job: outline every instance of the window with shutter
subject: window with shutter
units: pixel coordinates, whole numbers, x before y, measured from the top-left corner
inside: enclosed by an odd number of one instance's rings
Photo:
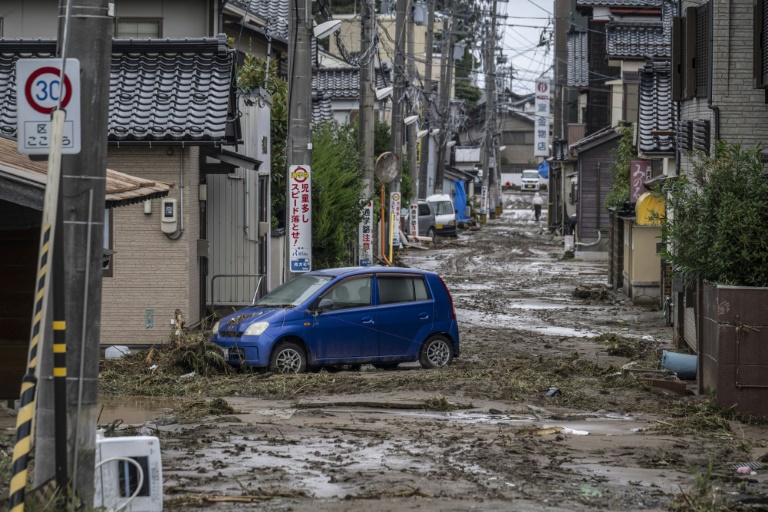
[[[687,7],[686,14],[684,22],[685,40],[683,74],[684,73],[683,87],[684,87],[683,97],[688,98],[695,97],[696,75],[696,71],[695,64],[696,58],[697,26],[696,7]]]
[[[709,57],[708,59],[709,14],[710,2],[696,8],[696,46],[694,54],[695,80],[695,96],[700,97],[706,97],[708,93],[708,73]]]
[[[672,20],[672,42],[671,63],[672,85],[672,97],[673,101],[679,101],[682,97],[682,82],[683,42],[684,38],[683,31],[683,19],[675,16]]]
[[[753,70],[754,86],[757,88],[768,88],[768,0],[753,0]]]

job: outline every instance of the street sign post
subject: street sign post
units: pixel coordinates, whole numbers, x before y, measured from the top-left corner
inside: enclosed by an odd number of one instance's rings
[[[65,78],[61,80],[61,59],[19,59],[16,64],[17,132],[18,152],[24,154],[48,154],[51,143],[51,115],[61,100],[61,108],[67,113],[63,128],[62,147],[62,154],[78,154],[81,149],[80,82],[80,67],[78,59],[66,59]]]

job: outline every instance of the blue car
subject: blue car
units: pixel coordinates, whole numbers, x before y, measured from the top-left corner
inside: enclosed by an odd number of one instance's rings
[[[222,348],[230,364],[265,369],[277,373],[299,373],[313,367],[369,363],[379,368],[393,368],[402,362],[419,361],[423,368],[444,367],[459,356],[459,333],[452,298],[445,284],[439,276],[432,272],[410,269],[386,267],[352,267],[321,270],[306,273],[278,287],[252,305],[222,319],[213,326],[211,340]]]

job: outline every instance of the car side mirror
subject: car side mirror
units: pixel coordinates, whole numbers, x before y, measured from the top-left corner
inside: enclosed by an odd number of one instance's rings
[[[334,304],[333,300],[332,300],[328,298],[324,298],[322,299],[321,299],[316,308],[315,313],[319,313],[325,310],[333,308]]]

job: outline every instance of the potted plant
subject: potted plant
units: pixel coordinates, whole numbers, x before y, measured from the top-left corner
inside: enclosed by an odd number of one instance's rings
[[[666,196],[668,217],[662,219],[662,257],[671,262],[674,272],[689,287],[699,290],[696,306],[697,346],[699,357],[699,385],[702,392],[716,391],[718,405],[761,416],[768,416],[768,179],[760,150],[718,143],[714,156],[699,154],[694,157],[691,171],[675,180],[668,181],[662,189]]]

